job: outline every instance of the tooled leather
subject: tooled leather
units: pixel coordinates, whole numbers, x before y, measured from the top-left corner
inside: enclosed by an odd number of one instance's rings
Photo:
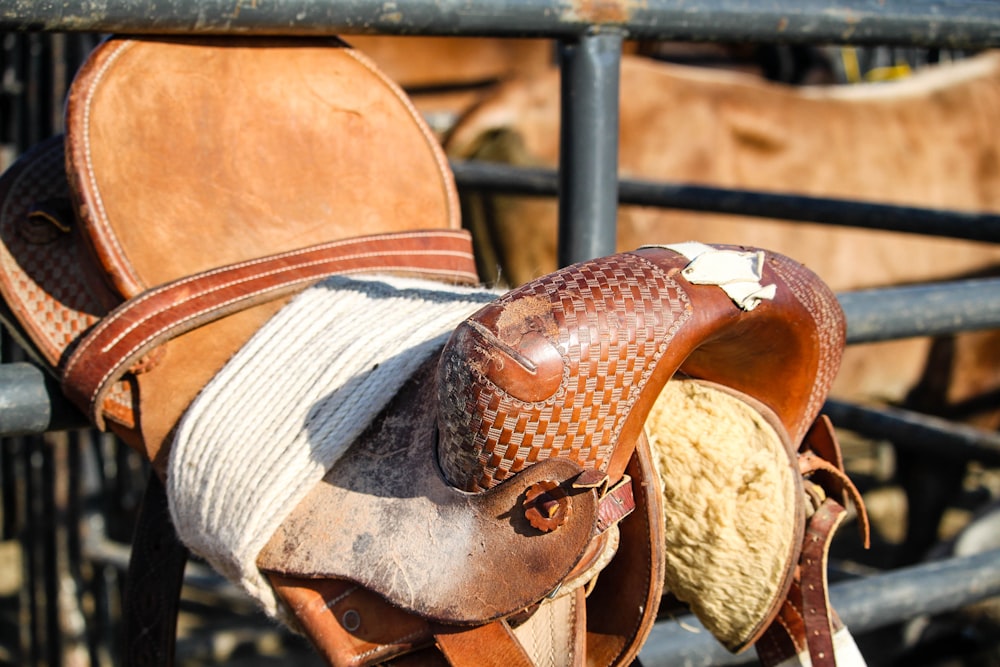
[[[802,441],[818,416],[840,367],[840,361],[846,341],[846,323],[839,302],[826,284],[819,280],[801,264],[793,262],[782,267],[780,271],[784,283],[816,324],[815,331],[816,338],[814,343],[819,359],[806,405],[802,411],[797,425],[789,430],[794,442]],[[842,460],[835,463],[842,465]]]
[[[115,289],[129,299],[152,286],[217,266],[307,245],[309,241],[407,229],[420,219],[429,226],[460,227],[457,194],[443,151],[404,93],[368,60],[335,38],[244,38],[224,40],[209,38],[160,38],[136,40],[114,37],[97,49],[77,75],[67,104],[68,170],[81,219],[98,262]],[[169,122],[171,133],[149,130]],[[133,94],[140,81],[144,95]]]
[[[46,243],[29,240],[20,230],[39,202],[68,198],[63,141],[60,135],[43,142],[28,152],[0,178],[0,292],[15,321],[6,322],[10,329],[23,331],[24,346],[51,372],[62,364],[80,338],[102,315],[122,300],[108,289],[81,247],[79,233],[72,218],[60,220],[59,226],[69,231],[49,236]],[[131,426],[133,399],[130,383],[115,384],[106,399],[102,409],[121,423]]]
[[[20,230],[27,221],[36,202],[63,196],[67,193],[61,138],[54,138],[22,157],[18,164],[4,175],[0,207],[0,261],[5,302],[16,312],[45,361],[51,367],[58,365],[65,349],[99,318],[102,302],[89,288],[91,284],[82,276],[85,266],[79,262],[75,249],[76,238],[67,233],[51,237],[47,243],[29,242]]]
[[[188,277],[151,290],[129,301],[102,319],[78,346],[63,369],[62,387],[69,398],[103,428],[101,409],[104,394],[140,357],[167,340],[236,311],[283,296],[323,277],[336,274],[392,272],[421,275],[470,284],[475,284],[476,276],[469,237],[462,231],[433,230],[394,233],[336,241],[305,249],[254,260]]]
[[[689,285],[678,274],[688,260],[666,249],[652,248],[577,264],[522,286],[488,306],[457,328],[443,354],[440,366],[441,406],[441,468],[456,486],[470,490],[487,488],[546,456],[566,456],[586,467],[606,470],[613,481],[619,476],[629,451],[614,452],[618,442],[634,442],[655,396],[682,363],[690,375],[729,385],[762,401],[776,412],[796,443],[804,436],[839,365],[845,320],[834,297],[816,277],[789,259],[769,253],[764,280],[778,284],[777,298],[746,314],[735,307],[717,287]],[[562,360],[561,382],[550,384],[549,396],[524,399],[525,389],[545,368],[545,377],[559,376],[552,370],[554,353]]]
[[[623,425],[638,394],[643,391],[654,365],[668,348],[676,331],[690,318],[691,309],[689,295],[674,277],[634,255],[622,254],[568,267],[512,291],[459,326],[443,352],[440,367],[441,440],[440,459],[445,474],[456,486],[472,491],[489,488],[541,458],[565,456],[588,468],[606,471]],[[509,350],[517,350],[523,368],[546,365],[554,351],[561,363],[557,383],[552,383],[547,396],[540,396],[530,403],[517,397],[525,392],[518,384],[530,384],[533,378],[520,379],[498,373],[498,368],[507,371],[514,362],[512,358],[496,365],[491,358],[499,353],[511,358]],[[492,341],[482,340],[483,329],[492,334]],[[538,344],[542,337],[548,347]]]

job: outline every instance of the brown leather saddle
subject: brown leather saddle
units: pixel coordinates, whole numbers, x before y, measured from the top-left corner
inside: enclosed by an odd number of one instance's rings
[[[694,261],[676,248],[654,247],[573,265],[502,295],[492,295],[421,362],[348,450],[294,506],[282,508],[280,524],[255,558],[278,615],[305,634],[331,663],[619,665],[633,661],[658,614],[664,578],[663,495],[643,426],[666,382],[679,374],[717,385],[763,414],[781,436],[783,464],[795,470],[789,523],[795,539],[779,553],[783,570],[750,624],[726,644],[736,651],[764,636],[775,659],[811,650],[814,664],[831,664],[836,626],[825,599],[825,552],[850,490],[829,424],[816,420],[844,347],[844,320],[834,297],[808,270],[782,256],[736,248],[708,248],[706,258],[756,262],[757,280],[774,292],[751,308],[730,296],[727,277],[692,280]],[[403,94],[362,55],[333,39],[112,39],[100,46],[75,79],[67,109],[67,136],[40,144],[0,178],[0,287],[6,304],[5,323],[96,425],[113,431],[149,458],[161,480],[184,472],[169,467],[171,445],[196,396],[300,292],[380,275],[469,286],[477,283],[469,238],[461,231],[454,185],[441,149]],[[273,434],[262,430],[256,446],[267,449]]]

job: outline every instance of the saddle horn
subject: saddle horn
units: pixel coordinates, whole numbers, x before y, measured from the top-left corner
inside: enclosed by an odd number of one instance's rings
[[[677,371],[742,391],[776,412],[792,440],[798,443],[816,417],[840,362],[846,326],[835,298],[816,277],[793,261],[768,252],[759,281],[777,286],[777,294],[751,311],[742,310],[719,286],[690,284],[681,273],[691,261],[675,249],[648,248],[578,264],[533,281],[499,299],[459,325],[445,348],[439,366],[441,417],[440,463],[448,479],[464,490],[488,488],[539,459],[563,456],[589,468],[606,472],[613,481],[619,479],[654,401],[666,383]],[[707,253],[755,261],[758,253],[739,248],[707,248]]]

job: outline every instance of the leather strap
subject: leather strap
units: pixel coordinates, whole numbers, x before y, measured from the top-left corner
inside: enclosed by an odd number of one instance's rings
[[[435,634],[435,642],[449,663],[455,667],[462,667],[475,665],[479,667],[535,667],[531,659],[525,651],[505,620],[499,620],[485,625],[456,631],[445,631]]]
[[[319,654],[331,665],[357,665],[395,663],[402,656],[416,651],[425,656],[438,655],[433,648],[433,631],[428,620],[389,604],[381,597],[349,581],[334,579],[300,579],[271,574],[270,581],[289,609],[294,613],[300,628],[312,641]],[[426,662],[418,662],[422,667],[426,667]]]
[[[149,480],[134,538],[125,593],[125,667],[173,664],[178,604],[188,552],[178,539],[170,521],[165,490],[159,478],[154,473]],[[357,618],[357,625],[377,623],[377,627],[368,628],[380,641],[358,646],[359,640],[347,631],[338,642],[315,642],[321,651],[332,646],[350,646],[353,652],[323,654],[328,660],[351,659],[358,653],[391,655],[412,649],[413,643],[428,631],[419,631],[426,621],[386,604],[381,598],[349,582],[330,580],[321,583],[322,593],[296,586],[294,580],[272,575],[275,584],[287,593],[289,589],[297,591],[296,595],[286,594],[286,600],[298,613],[301,621],[315,614],[342,617],[342,625],[352,628],[350,618]],[[504,667],[534,666],[504,620],[471,629],[438,629],[434,636],[437,644],[452,665],[477,665]],[[602,503],[626,508],[622,518],[635,509],[631,481],[627,478],[603,496]],[[584,614],[581,588],[577,593],[579,614]],[[383,632],[393,632],[396,639],[387,641]],[[579,631],[574,635],[581,641],[586,633]],[[317,611],[305,613],[306,606],[314,607]],[[582,646],[576,654],[582,658]]]
[[[762,665],[770,667],[780,664],[798,654],[808,653],[813,667],[836,667],[836,659],[833,640],[836,618],[830,606],[826,573],[830,544],[837,529],[846,516],[846,510],[832,498],[826,498],[808,521],[803,548],[799,560],[799,575],[777,616],[755,646]]]
[[[860,492],[844,471],[811,451],[807,451],[799,455],[798,459],[800,472],[805,478],[817,472],[823,472],[833,477],[842,485],[844,494],[854,505],[857,510],[858,525],[863,544],[866,549],[870,547],[870,523],[864,502]]]
[[[821,416],[807,432],[798,459],[799,472],[804,477],[815,509],[807,522],[795,580],[779,612],[755,646],[761,662],[766,667],[782,664],[796,656],[801,659],[808,654],[813,667],[836,666],[833,634],[843,627],[829,603],[827,578],[829,550],[834,534],[847,515],[843,503],[850,501],[856,506],[860,532],[865,548],[869,546],[869,522],[861,494],[843,470],[843,457],[834,431],[828,418]]]
[[[809,520],[800,563],[801,571],[802,613],[810,656],[813,667],[835,667],[836,663],[832,636],[833,630],[831,619],[827,580],[827,569],[829,549],[834,533],[847,514],[845,508],[829,497],[820,506]]]
[[[799,609],[801,605],[801,593],[797,583],[793,583],[789,593],[771,624],[754,645],[761,665],[768,667],[778,665],[792,657],[806,653],[808,649],[805,643],[805,635],[804,624]]]
[[[170,519],[166,494],[163,484],[155,474],[150,474],[132,542],[132,547],[124,593],[124,663],[126,667],[173,665],[178,605],[188,551],[178,538]]]
[[[597,523],[597,531],[603,532],[612,525],[616,524],[630,514],[635,508],[635,501],[631,477],[625,474],[621,480],[601,497],[598,508]]]
[[[493,644],[483,644],[499,637],[500,655],[517,657],[523,651],[516,636],[507,637],[507,631],[499,627],[485,630],[475,627],[428,623],[426,618],[406,611],[369,590],[342,579],[322,579],[285,576],[271,572],[268,576],[279,595],[291,610],[320,653],[332,664],[371,664],[391,659],[393,664],[413,664],[425,667],[441,657],[433,647],[407,659],[398,656],[420,648],[422,644],[433,640],[447,653],[450,664],[460,666],[491,664],[482,654],[487,645],[492,656]],[[623,518],[635,508],[632,477],[627,474],[621,483],[601,496],[599,507],[606,504],[615,505],[615,510],[598,511],[598,515],[608,516],[612,512],[622,513]],[[582,658],[586,650],[582,643],[586,639],[584,587],[573,593],[579,599],[573,619],[577,646],[574,652]],[[516,647],[508,646],[509,640],[518,642]],[[513,661],[510,667],[521,664]]]
[[[104,428],[102,406],[109,389],[147,353],[171,339],[240,310],[296,292],[312,282],[332,275],[387,272],[417,275],[453,282],[475,284],[477,280],[469,235],[464,231],[434,230],[395,233],[347,239],[223,267],[178,280],[150,290],[126,302],[106,316],[82,341],[67,362],[62,375],[64,393],[100,427]]]

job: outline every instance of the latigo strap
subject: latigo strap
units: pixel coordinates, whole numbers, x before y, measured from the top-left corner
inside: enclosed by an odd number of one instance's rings
[[[460,231],[431,230],[406,232],[348,239],[214,269],[151,289],[128,301],[107,315],[79,344],[63,369],[62,387],[67,396],[102,429],[104,424],[101,406],[109,388],[146,354],[164,342],[233,313],[299,291],[306,285],[331,275],[390,272],[431,277],[450,283],[474,284],[477,280],[468,234]]]

